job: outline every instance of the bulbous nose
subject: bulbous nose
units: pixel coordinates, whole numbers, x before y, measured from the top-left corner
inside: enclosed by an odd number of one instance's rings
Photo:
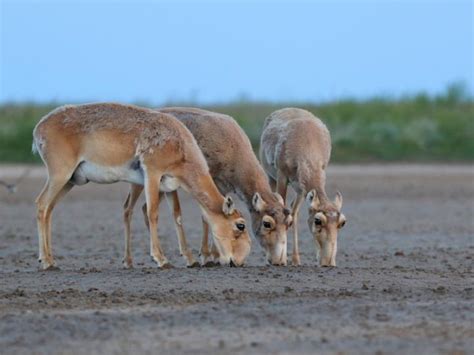
[[[287,243],[281,243],[276,246],[276,247],[271,254],[270,251],[267,255],[267,259],[269,263],[270,264],[276,266],[285,266],[287,265],[286,244]]]

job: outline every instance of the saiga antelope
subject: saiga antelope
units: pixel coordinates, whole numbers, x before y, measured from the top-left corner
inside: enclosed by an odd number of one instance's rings
[[[81,185],[91,181],[99,183],[114,183],[120,181],[125,181],[144,186],[147,205],[147,219],[150,226],[150,254],[160,267],[169,267],[170,265],[161,248],[157,230],[160,191],[170,192],[182,187],[193,195],[199,204],[205,219],[210,225],[214,241],[219,252],[221,262],[225,264],[243,262],[250,250],[250,239],[241,213],[235,209],[232,198],[222,196],[211,178],[206,161],[192,135],[184,125],[170,115],[130,105],[104,103],[60,107],[41,119],[35,128],[33,134],[33,149],[38,151],[48,170],[48,181],[36,201],[39,238],[39,259],[44,269],[55,268],[51,245],[51,214],[56,203],[75,185]]]
[[[285,208],[282,197],[272,191],[266,175],[253,151],[250,141],[244,132],[233,118],[226,115],[195,108],[170,107],[157,110],[162,113],[170,114],[179,120],[191,131],[206,159],[212,176],[221,193],[236,192],[246,204],[250,212],[254,235],[265,252],[268,262],[275,265],[287,265],[287,229],[291,222],[291,218],[289,210]],[[172,198],[175,204],[174,215],[176,228],[180,242],[181,252],[189,266],[193,263],[192,255],[185,240],[177,192],[172,192]],[[138,185],[133,185],[125,203],[124,218],[126,226],[127,240],[126,244],[130,246],[130,226],[131,214],[143,187]],[[218,254],[215,248],[209,252],[208,239],[208,227],[204,220],[203,225],[203,236],[200,253],[203,265],[210,262],[211,255],[215,258]],[[129,261],[129,267],[133,262],[128,248],[124,259]]]
[[[343,198],[338,191],[334,201],[329,200],[325,191],[326,169],[329,162],[331,150],[331,141],[329,132],[324,123],[309,112],[305,110],[294,108],[286,108],[274,112],[266,118],[261,138],[260,157],[262,164],[278,193],[286,200],[287,185],[291,184],[297,195],[292,207],[293,223],[294,228],[292,261],[293,265],[300,265],[300,259],[298,243],[298,227],[297,222],[299,210],[305,196],[309,206],[309,215],[308,224],[316,245],[316,252],[319,256],[321,266],[336,266],[337,241],[338,229],[344,226],[346,219],[341,212]]]

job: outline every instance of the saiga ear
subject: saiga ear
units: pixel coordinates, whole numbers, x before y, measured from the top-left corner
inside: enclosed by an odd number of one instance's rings
[[[252,200],[252,205],[254,209],[258,212],[259,212],[263,211],[266,205],[265,201],[262,198],[258,192],[256,192],[253,197]]]
[[[315,190],[314,189],[310,191],[309,191],[307,195],[306,196],[307,203],[309,204],[311,208],[316,209],[318,208],[320,201],[319,203],[319,199]]]
[[[343,198],[341,193],[338,190],[336,193],[336,198],[335,196],[334,202],[338,210],[340,211],[342,207],[343,202]]]
[[[229,216],[233,214],[235,210],[235,207],[233,199],[232,200],[231,196],[227,195],[224,200],[223,207],[222,209],[224,214]]]
[[[273,193],[274,195],[283,206],[285,205],[284,201],[282,197],[279,193],[275,192]]]

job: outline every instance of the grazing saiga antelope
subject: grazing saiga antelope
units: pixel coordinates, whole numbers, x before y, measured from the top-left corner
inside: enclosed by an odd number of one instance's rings
[[[286,200],[287,185],[291,184],[296,192],[297,196],[292,206],[294,232],[292,261],[293,265],[300,265],[300,258],[298,244],[298,229],[297,222],[299,210],[305,196],[309,206],[309,215],[308,224],[316,245],[316,252],[320,257],[320,266],[336,266],[337,240],[338,229],[344,226],[346,218],[341,212],[342,202],[342,195],[338,191],[334,201],[329,200],[325,191],[326,169],[330,160],[331,142],[329,131],[322,121],[306,110],[294,108],[286,108],[274,112],[266,118],[261,138],[260,157],[263,166],[269,176],[278,193]]]
[[[39,238],[39,259],[44,269],[55,268],[51,245],[51,214],[56,203],[75,185],[83,185],[90,181],[100,183],[114,183],[120,181],[125,181],[144,186],[147,205],[147,220],[150,226],[150,253],[152,258],[161,267],[169,267],[170,265],[161,248],[157,231],[159,207],[159,191],[170,192],[182,187],[193,195],[199,204],[205,219],[210,225],[214,241],[219,252],[221,263],[242,262],[250,252],[250,238],[246,230],[245,222],[240,212],[235,209],[232,198],[222,196],[211,178],[206,161],[194,138],[184,125],[170,115],[134,106],[107,103],[60,107],[42,118],[35,128],[33,134],[33,149],[39,153],[48,170],[48,179],[44,188],[36,200]]]
[[[287,265],[287,230],[291,222],[290,211],[284,207],[284,202],[280,195],[272,192],[266,175],[252,149],[251,143],[244,132],[232,117],[222,114],[194,108],[169,107],[157,110],[162,113],[170,114],[179,120],[190,130],[207,160],[211,175],[219,189],[223,193],[236,192],[246,204],[250,212],[252,223],[252,229],[256,238],[266,254],[267,262],[276,265]],[[189,265],[193,263],[192,255],[185,241],[177,192],[171,192],[175,207],[174,211],[175,223],[180,243],[181,252]],[[135,204],[143,188],[138,185],[132,185],[131,190],[125,204],[124,218],[126,223],[127,239],[126,244],[130,245],[130,217]],[[214,247],[209,252],[207,223],[203,220],[203,235],[200,252],[202,264],[212,263],[211,257],[215,258],[218,254]],[[125,260],[131,261],[130,249],[126,250]]]

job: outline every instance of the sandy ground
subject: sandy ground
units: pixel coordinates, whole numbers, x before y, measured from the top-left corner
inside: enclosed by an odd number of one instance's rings
[[[193,354],[377,353],[460,354],[474,352],[473,262],[474,240],[474,169],[466,166],[365,166],[331,167],[328,178],[328,190],[332,195],[336,188],[342,190],[345,200],[344,211],[349,221],[339,236],[338,268],[321,268],[316,266],[314,247],[305,223],[306,210],[301,221],[301,246],[303,267],[267,267],[256,242],[247,266],[243,268],[208,268],[186,269],[179,255],[173,225],[166,204],[161,205],[160,230],[165,253],[177,268],[160,271],[148,258],[148,236],[138,209],[133,220],[135,269],[127,270],[121,268],[123,241],[121,206],[128,187],[124,184],[103,186],[91,184],[74,189],[59,205],[54,215],[53,245],[60,272],[37,272],[37,244],[34,200],[44,181],[44,170],[36,168],[20,183],[17,194],[9,194],[0,185],[0,353],[38,353],[59,354],[124,353]],[[182,193],[185,229],[196,256],[200,237],[200,215],[195,203]],[[0,179],[13,182],[25,168],[1,166]]]

